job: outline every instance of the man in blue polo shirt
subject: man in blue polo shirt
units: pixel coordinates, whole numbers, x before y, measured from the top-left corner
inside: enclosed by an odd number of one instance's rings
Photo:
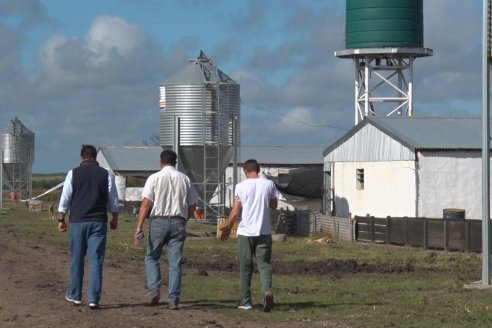
[[[84,259],[87,253],[89,268],[89,283],[87,295],[88,302],[90,309],[98,309],[102,291],[102,275],[105,252],[108,217],[108,211],[112,213],[112,219],[110,223],[110,229],[115,230],[118,224],[119,201],[114,180],[110,172],[100,166],[96,160],[97,152],[94,146],[88,145],[83,145],[80,153],[81,159],[80,166],[69,171],[66,177],[58,209],[59,215],[58,231],[67,232],[65,217],[70,209],[69,225],[68,229],[71,254],[70,283],[65,295],[66,300],[75,305],[81,305],[84,268]]]

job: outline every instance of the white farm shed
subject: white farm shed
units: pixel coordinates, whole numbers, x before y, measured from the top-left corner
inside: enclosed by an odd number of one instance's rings
[[[331,171],[332,212],[335,216],[348,217],[369,215],[379,217],[400,217],[404,216],[413,217],[442,218],[444,209],[451,208],[465,209],[466,219],[481,219],[481,119],[469,118],[381,118],[372,117],[364,119],[341,138],[323,151],[325,171]]]

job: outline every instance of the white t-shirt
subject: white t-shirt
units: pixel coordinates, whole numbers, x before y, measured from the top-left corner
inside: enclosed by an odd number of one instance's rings
[[[184,174],[175,169],[173,166],[165,166],[160,171],[153,174],[147,179],[141,196],[148,199],[153,202],[153,207],[150,216],[180,216],[188,220],[188,206],[192,205],[197,203],[199,199],[198,195],[189,178]]]
[[[267,235],[271,234],[270,205],[270,201],[277,198],[277,191],[274,183],[271,181],[264,178],[248,178],[237,185],[235,191],[235,198],[241,202],[242,208],[241,220],[238,227],[237,234],[239,235],[251,237],[252,236]]]

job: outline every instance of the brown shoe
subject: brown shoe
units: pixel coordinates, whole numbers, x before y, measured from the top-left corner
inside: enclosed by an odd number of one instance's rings
[[[149,293],[151,297],[149,304],[150,306],[154,306],[157,305],[160,299],[160,295],[159,291],[153,291]]]
[[[264,295],[264,312],[269,312],[272,310],[273,306],[273,295],[272,291],[267,291]]]

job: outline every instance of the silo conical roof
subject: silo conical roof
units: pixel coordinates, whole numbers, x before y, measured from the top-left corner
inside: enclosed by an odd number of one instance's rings
[[[195,59],[189,60],[188,64],[167,79],[162,85],[197,85],[207,83],[212,83],[216,82],[233,84],[237,84],[234,80],[215,66],[211,60],[207,58],[205,54],[201,50],[199,57]]]

